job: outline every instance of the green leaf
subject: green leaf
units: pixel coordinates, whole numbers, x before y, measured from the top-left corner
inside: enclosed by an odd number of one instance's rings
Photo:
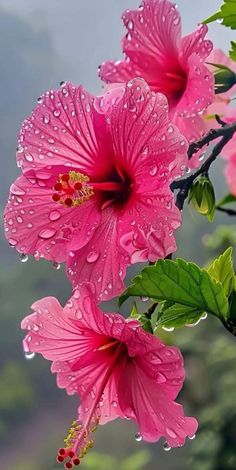
[[[226,296],[228,297],[231,293],[235,286],[235,275],[233,263],[233,258],[232,256],[233,252],[233,248],[229,247],[224,253],[220,255],[217,259],[213,260],[207,269],[207,271],[210,275],[215,281],[219,281],[222,285]]]
[[[232,41],[231,42],[231,50],[229,51],[229,55],[232,60],[236,62],[236,42]]]
[[[228,300],[220,283],[211,278],[207,271],[190,262],[187,262],[181,259],[175,261],[169,260],[159,260],[155,265],[144,268],[140,275],[134,278],[131,286],[129,286],[120,298],[120,303],[122,303],[130,296],[147,296],[158,301],[163,301],[167,300],[187,306],[202,311],[207,312],[219,317],[226,317],[228,310]]]
[[[207,24],[212,22],[216,20],[221,20],[221,23],[226,26],[231,28],[232,29],[236,29],[236,4],[235,0],[224,0],[224,2],[221,6],[219,11],[212,15],[210,17],[203,21],[203,23]]]
[[[181,304],[175,303],[168,307],[168,303],[164,303],[164,308],[160,312],[158,320],[156,324],[157,327],[161,326],[177,328],[185,326],[185,325],[194,324],[198,322],[204,313],[204,311],[200,311],[197,309]]]
[[[236,202],[236,196],[233,195],[229,193],[225,196],[217,203],[216,207],[218,207],[226,205],[231,203]]]

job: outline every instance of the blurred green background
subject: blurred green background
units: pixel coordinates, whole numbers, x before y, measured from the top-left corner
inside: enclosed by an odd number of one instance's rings
[[[57,87],[60,81],[68,79],[77,83],[81,82],[92,91],[97,91],[100,85],[96,77],[96,68],[103,59],[120,57],[119,44],[122,29],[119,17],[124,8],[138,6],[135,0],[54,0],[0,0],[0,55],[1,59],[0,92],[0,148],[1,170],[0,203],[3,210],[10,184],[17,174],[14,156],[20,123],[29,113],[35,104],[37,96],[50,87]],[[22,318],[30,312],[30,306],[36,299],[48,295],[56,295],[63,304],[70,295],[70,287],[62,269],[56,270],[48,263],[30,260],[26,263],[19,262],[19,256],[8,245],[1,231],[0,242],[0,299],[1,303],[0,334],[0,468],[6,470],[56,470],[55,457],[57,448],[61,446],[71,422],[76,416],[78,401],[56,388],[55,377],[49,372],[49,364],[39,356],[27,361],[22,351],[22,333],[19,326]],[[184,405],[187,413],[198,418],[200,426],[196,439],[187,442],[184,448],[163,452],[162,443],[151,445],[134,441],[135,427],[129,422],[118,421],[99,428],[95,436],[95,446],[83,463],[83,468],[94,470],[185,470],[217,470],[236,469],[236,412],[235,401],[236,379],[236,342],[213,318],[208,318],[193,328],[187,328],[169,333],[162,331],[161,335],[165,341],[180,346],[185,358],[187,373],[185,385],[179,399]],[[184,225],[178,233],[179,255],[203,264],[231,244],[236,245],[236,221],[218,214],[213,225],[186,208],[184,214]],[[189,31],[202,19],[215,11],[220,3],[216,0],[182,1],[178,2],[183,18],[185,30]],[[216,184],[217,197],[227,193],[223,173],[224,162],[219,161],[211,174]],[[227,49],[231,34],[219,25],[213,25],[210,31],[216,45]],[[129,270],[129,276],[134,275],[134,270]],[[129,313],[125,305],[124,314]]]

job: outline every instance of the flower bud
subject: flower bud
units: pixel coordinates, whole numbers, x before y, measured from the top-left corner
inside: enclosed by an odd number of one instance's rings
[[[189,192],[189,197],[187,202],[192,203],[196,211],[201,214],[207,216],[209,221],[212,221],[214,217],[215,207],[215,195],[213,186],[211,182],[207,176],[201,176],[195,180]]]
[[[232,88],[236,83],[236,75],[231,69],[224,65],[220,64],[212,64],[215,68],[214,76],[215,80],[215,94],[218,94],[226,92]]]

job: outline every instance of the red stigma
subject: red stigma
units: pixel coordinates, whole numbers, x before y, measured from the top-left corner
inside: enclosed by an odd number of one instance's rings
[[[76,182],[74,185],[74,189],[77,190],[81,190],[82,186],[83,185],[79,182]]]
[[[54,190],[57,191],[61,191],[62,189],[62,184],[59,182],[57,182],[54,186]]]
[[[60,448],[58,451],[58,454],[63,455],[67,454],[66,453],[65,449],[64,448]]]
[[[57,457],[56,459],[58,463],[62,463],[65,462],[64,464],[64,468],[67,469],[71,469],[75,466],[77,466],[80,464],[80,460],[73,450],[71,449],[64,448],[60,448],[58,451]],[[66,459],[66,463],[65,461]]]
[[[61,176],[61,180],[67,182],[68,182],[70,178],[69,174],[64,174],[62,175]]]
[[[53,201],[58,202],[60,199],[60,195],[58,194],[53,194],[52,197]]]
[[[78,466],[80,463],[80,459],[77,458],[73,460],[73,464],[76,466]]]
[[[67,206],[71,206],[73,202],[74,201],[70,198],[66,198],[64,202],[65,205]]]
[[[68,462],[63,466],[67,469],[70,469],[74,466],[69,462]]]

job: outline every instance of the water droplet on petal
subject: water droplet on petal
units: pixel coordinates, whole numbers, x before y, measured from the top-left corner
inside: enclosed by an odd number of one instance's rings
[[[36,332],[39,331],[39,326],[35,324],[35,326],[34,324],[32,329],[34,329],[32,330]]]
[[[26,359],[29,360],[33,359],[35,357],[35,353],[33,352],[25,352],[25,354],[24,354]]]
[[[196,435],[195,434],[191,436],[188,436],[188,439],[192,440],[195,439]]]
[[[129,20],[127,26],[129,30],[132,30],[134,26],[134,24],[132,20]]]
[[[167,380],[165,375],[159,372],[157,378],[157,383],[165,383],[166,381]]]
[[[50,117],[47,113],[45,116],[44,114],[43,120],[44,124],[49,124],[50,120]]]
[[[170,451],[171,450],[171,446],[169,446],[169,445],[166,441],[163,445],[163,450],[166,451]]]
[[[28,255],[23,253],[20,255],[20,261],[24,263],[28,261]]]
[[[138,432],[136,433],[135,434],[135,440],[138,442],[142,441],[142,437],[140,433]]]
[[[98,253],[94,251],[93,251],[88,254],[86,260],[87,258],[87,262],[91,263],[96,262],[99,257],[99,253]]]
[[[56,109],[53,111],[53,114],[55,117],[59,117],[61,113],[62,112],[58,109]]]
[[[117,407],[118,405],[116,401],[112,401],[112,405],[113,407]]]
[[[143,296],[141,296],[140,299],[141,301],[145,302],[149,300],[149,297]]]
[[[39,234],[39,237],[44,239],[48,239],[54,236],[56,232],[56,230],[52,229],[46,229],[42,230]]]
[[[60,270],[60,266],[61,267],[60,263],[56,262],[53,262],[53,268],[56,270]]]
[[[150,169],[150,172],[149,172],[151,176],[155,176],[157,172],[157,166],[156,165],[154,166]]]
[[[56,211],[51,211],[49,214],[49,218],[51,221],[55,221],[59,219],[61,217],[61,213],[60,212],[55,210]]]

